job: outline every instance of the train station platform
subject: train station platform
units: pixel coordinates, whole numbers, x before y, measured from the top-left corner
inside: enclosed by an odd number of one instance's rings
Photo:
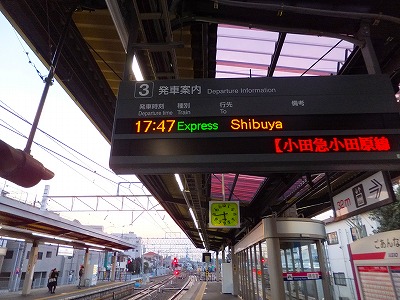
[[[109,289],[126,283],[127,282],[122,282],[98,281],[95,286],[85,287],[78,288],[76,285],[58,285],[54,294],[50,293],[47,287],[43,288],[32,289],[29,295],[22,295],[22,291],[0,293],[0,299],[14,299],[35,300],[39,300],[50,299],[54,300],[69,299],[73,299],[76,297],[83,296],[84,294],[88,294],[92,292],[104,289]]]
[[[210,281],[211,282],[197,281],[190,289],[180,300],[220,300],[237,299],[239,298],[230,294],[226,294],[222,293],[222,282]]]
[[[0,299],[11,299],[38,300],[49,300],[74,299],[97,291],[109,289],[127,283],[125,282],[98,281],[96,286],[78,288],[76,285],[63,285],[57,286],[55,294],[50,293],[47,288],[32,289],[29,295],[22,295],[21,291],[0,293]],[[180,300],[219,300],[238,299],[238,297],[228,294],[222,294],[222,283],[213,281],[209,282],[197,281]]]

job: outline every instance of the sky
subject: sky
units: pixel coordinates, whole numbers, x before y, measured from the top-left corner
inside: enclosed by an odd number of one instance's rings
[[[26,190],[0,177],[0,190],[6,190],[14,198],[31,204],[41,200],[46,185],[50,186],[49,196],[113,195],[117,195],[118,187],[120,194],[149,195],[148,191],[139,183],[129,185],[121,182],[139,182],[135,176],[117,176],[108,167],[110,151],[110,146],[84,114],[56,81],[49,90],[40,119],[30,154],[55,174],[53,179],[42,182]],[[33,122],[45,84],[43,80],[48,74],[48,70],[23,41],[4,16],[0,12],[0,35],[1,39],[0,60],[0,139],[17,149],[24,150],[31,127],[27,122]],[[106,233],[120,233],[133,232],[142,237],[153,238],[171,236],[186,237],[165,211],[155,211],[142,213],[136,212],[78,212],[61,213],[62,217],[72,220],[76,219],[86,225],[102,225]],[[145,207],[157,205],[156,200],[151,197],[148,203],[146,198],[138,198],[136,204],[132,208],[139,209],[140,204]],[[55,203],[50,201],[48,209],[55,208]],[[84,207],[82,203],[76,202],[76,208]]]

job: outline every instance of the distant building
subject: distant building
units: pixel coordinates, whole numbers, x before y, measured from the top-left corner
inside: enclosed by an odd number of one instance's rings
[[[59,273],[58,285],[77,284],[79,268],[84,263],[85,249],[73,249],[73,256],[63,256],[57,255],[58,245],[39,244],[38,260],[35,266],[32,288],[40,288],[46,286],[49,272],[56,267]],[[28,264],[29,253],[32,247],[32,243],[27,243],[23,241],[17,241],[0,239],[0,249],[4,250],[4,255],[0,255],[0,291],[17,291],[22,289]],[[141,257],[143,247],[141,244],[141,238],[137,237],[134,233],[130,232],[131,233],[123,235],[124,239],[135,245],[135,248],[122,253],[118,253],[117,258],[117,266],[116,271],[118,275],[126,273],[126,265],[128,258],[132,258]],[[98,265],[98,280],[110,278],[111,264],[111,259],[114,254],[113,252],[93,251],[89,251],[89,264]],[[95,229],[103,231],[103,226],[86,226]],[[121,237],[121,234],[111,234],[115,236]]]
[[[46,287],[49,272],[56,267],[59,272],[59,277],[58,281],[59,285],[76,284],[78,277],[79,268],[84,260],[85,250],[74,249],[73,257],[57,256],[57,246],[40,244],[39,246],[38,259],[35,267],[33,279],[32,288]],[[1,240],[6,248],[7,248],[0,271],[0,290],[18,291],[22,288],[28,264],[28,260],[32,244],[21,241]],[[104,259],[104,253],[100,252],[91,252],[89,259],[90,263],[99,265]]]
[[[332,283],[335,299],[345,300],[356,299],[356,291],[354,283],[354,277],[350,261],[348,246],[350,243],[367,236],[374,235],[373,230],[377,228],[378,224],[369,218],[369,213],[365,213],[360,215],[348,218],[340,221],[334,222],[333,218],[325,220],[327,236],[327,258],[333,281]]]
[[[122,239],[131,244],[134,245],[134,248],[126,251],[124,251],[124,254],[134,259],[138,257],[141,257],[145,250],[145,246],[141,243],[141,237],[138,237],[135,233],[131,232],[127,233],[111,233],[111,235],[115,236]]]

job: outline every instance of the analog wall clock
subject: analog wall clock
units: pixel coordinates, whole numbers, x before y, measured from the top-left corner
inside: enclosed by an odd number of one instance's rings
[[[209,201],[209,227],[218,228],[236,228],[240,227],[240,207],[238,201]]]

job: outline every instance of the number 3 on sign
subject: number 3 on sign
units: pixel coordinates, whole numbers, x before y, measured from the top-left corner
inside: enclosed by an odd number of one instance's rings
[[[154,83],[152,82],[136,82],[135,85],[135,90],[134,97],[137,98],[152,98],[153,96]]]

